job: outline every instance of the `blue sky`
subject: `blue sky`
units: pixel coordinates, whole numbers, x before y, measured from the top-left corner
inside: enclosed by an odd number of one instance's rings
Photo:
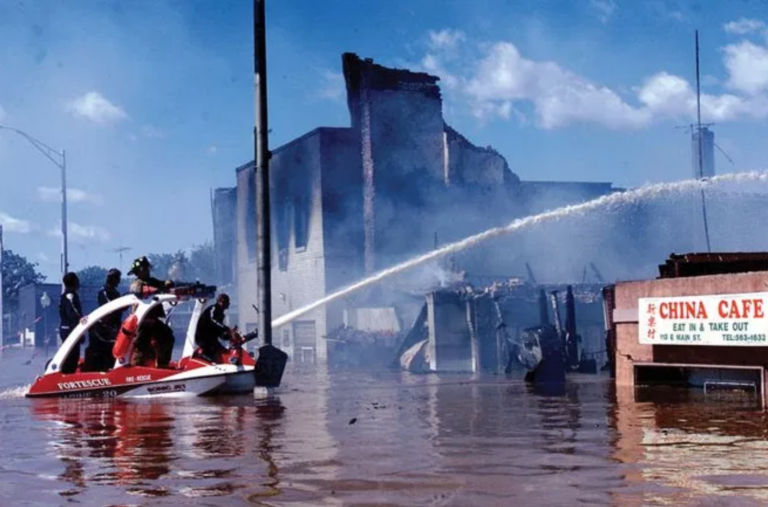
[[[622,187],[688,178],[691,173],[688,136],[677,127],[695,120],[693,30],[700,29],[703,122],[715,122],[716,142],[732,157],[733,165],[717,152],[718,172],[763,169],[768,155],[768,3],[763,1],[593,0],[573,1],[431,0],[267,0],[271,146],[276,147],[318,126],[346,126],[349,122],[341,73],[341,52],[352,51],[386,65],[426,71],[441,76],[446,120],[476,144],[497,148],[522,179],[611,181]],[[116,265],[115,247],[130,246],[124,264],[138,254],[181,250],[211,239],[210,188],[235,185],[234,167],[253,157],[252,1],[248,0],[120,1],[0,0],[0,123],[17,127],[68,153],[70,198],[70,264],[74,270],[90,264]],[[0,130],[0,223],[5,224],[5,246],[40,263],[40,270],[54,279],[59,276],[59,240],[58,169],[19,136]]]

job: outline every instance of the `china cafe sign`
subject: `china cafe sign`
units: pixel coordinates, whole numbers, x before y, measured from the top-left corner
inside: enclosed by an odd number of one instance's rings
[[[639,298],[639,340],[641,344],[660,345],[702,345],[725,346],[768,346],[768,293],[751,293],[747,294],[712,295],[684,297]]]

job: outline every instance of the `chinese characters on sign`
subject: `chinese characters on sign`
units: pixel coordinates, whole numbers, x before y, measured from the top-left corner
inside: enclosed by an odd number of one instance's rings
[[[768,293],[715,295],[680,297],[639,298],[639,340],[641,344],[662,345],[703,345],[726,346],[768,346]]]

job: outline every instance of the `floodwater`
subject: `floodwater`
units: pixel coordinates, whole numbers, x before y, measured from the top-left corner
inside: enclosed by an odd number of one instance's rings
[[[498,376],[442,375],[417,376],[399,372],[328,372],[325,368],[290,363],[280,393],[266,400],[247,395],[183,401],[32,400],[23,397],[24,389],[43,368],[45,357],[28,349],[9,349],[0,354],[0,506],[86,505],[91,506],[252,506],[256,505],[353,506],[523,506],[768,505],[768,417],[750,398],[657,395],[655,400],[631,391],[615,390],[609,377],[573,376],[561,393],[538,393],[522,382]]]

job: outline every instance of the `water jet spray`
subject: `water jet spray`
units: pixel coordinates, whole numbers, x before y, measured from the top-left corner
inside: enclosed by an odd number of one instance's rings
[[[448,244],[409,260],[383,270],[298,309],[294,310],[271,321],[272,328],[278,328],[319,307],[376,283],[386,278],[399,274],[422,264],[477,245],[487,240],[541,224],[575,216],[579,216],[596,210],[662,196],[694,190],[702,190],[706,186],[726,182],[768,182],[768,171],[753,171],[744,173],[735,173],[720,175],[703,180],[693,179],[670,183],[661,183],[648,185],[632,190],[605,195],[586,202],[565,206],[538,214],[517,219],[504,226],[495,227],[453,243]]]

